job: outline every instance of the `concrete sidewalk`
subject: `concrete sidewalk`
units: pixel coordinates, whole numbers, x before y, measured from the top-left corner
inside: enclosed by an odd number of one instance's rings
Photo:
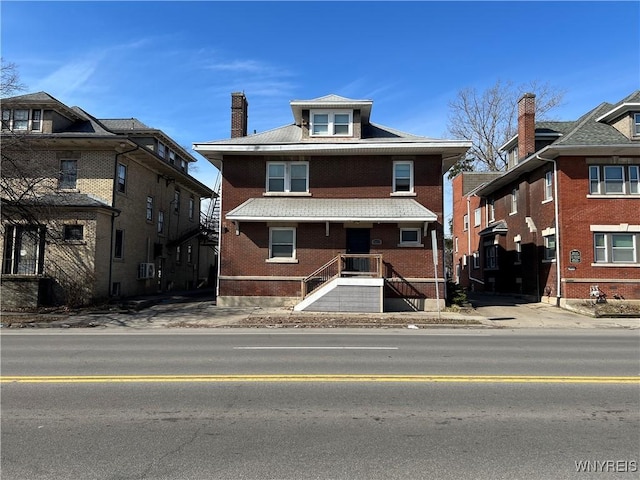
[[[443,311],[438,318],[438,312],[403,312],[368,314],[294,312],[290,309],[253,307],[245,308],[217,307],[213,296],[191,296],[175,295],[169,298],[161,297],[139,299],[139,308],[120,309],[114,308],[97,311],[87,311],[75,314],[57,314],[43,315],[3,313],[0,319],[4,328],[28,327],[37,328],[49,327],[68,328],[129,329],[133,330],[167,328],[235,328],[239,327],[258,328],[344,328],[349,327],[372,328],[405,328],[415,329],[443,327],[520,329],[525,328],[559,329],[564,328],[609,328],[640,329],[640,318],[594,318],[571,312],[543,303],[525,303],[516,299],[491,297],[488,301],[474,301],[475,308],[465,312]]]

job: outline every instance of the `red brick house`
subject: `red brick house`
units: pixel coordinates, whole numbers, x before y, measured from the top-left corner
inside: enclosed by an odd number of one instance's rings
[[[294,120],[293,124],[247,136],[247,99],[241,92],[232,95],[232,139],[194,144],[194,148],[222,171],[220,264],[218,305],[267,305],[294,306],[298,310],[327,311],[363,311],[435,309],[437,298],[444,299],[443,250],[443,175],[470,147],[469,142],[419,137],[375,124],[369,120],[373,101],[349,99],[335,95],[290,102]],[[440,260],[436,271],[434,267],[431,232],[435,230]]]
[[[640,299],[640,160],[640,90],[615,104],[603,103],[576,120],[567,122],[535,122],[535,95],[525,94],[519,102],[518,134],[501,148],[509,155],[509,169],[496,178],[473,187],[471,208],[480,208],[480,230],[464,230],[465,217],[468,213],[465,188],[474,174],[464,173],[454,179],[454,234],[460,243],[468,231],[471,248],[454,253],[460,272],[472,253],[477,252],[476,267],[471,269],[472,285],[479,290],[522,294],[560,305],[571,299],[589,298],[593,286],[608,296],[633,300]]]

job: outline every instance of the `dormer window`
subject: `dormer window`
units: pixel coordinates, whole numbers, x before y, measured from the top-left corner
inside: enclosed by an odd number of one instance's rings
[[[30,109],[2,109],[2,130],[23,131],[42,131],[42,110],[38,109],[28,110]]]
[[[311,125],[310,132],[312,136],[352,136],[352,111],[310,111]]]
[[[640,136],[640,113],[635,113],[634,116],[634,136]]]

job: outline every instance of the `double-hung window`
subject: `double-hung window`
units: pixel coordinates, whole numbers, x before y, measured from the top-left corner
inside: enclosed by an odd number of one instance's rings
[[[61,165],[60,174],[59,185],[59,189],[76,189],[77,185],[77,160],[62,160],[60,164]]]
[[[594,255],[595,263],[622,263],[626,264],[637,263],[640,261],[638,257],[638,235],[631,233],[594,233]]]
[[[157,233],[161,235],[164,234],[164,211],[160,210],[158,213],[157,229]]]
[[[468,230],[469,226],[469,221],[468,214],[465,214],[463,217],[463,230],[466,231]]]
[[[474,226],[477,227],[481,225],[481,208],[476,208],[474,211]]]
[[[308,162],[269,162],[267,165],[267,175],[266,188],[267,192],[276,192],[289,193],[287,192],[301,193],[308,192],[309,168]]]
[[[127,167],[123,164],[118,164],[117,173],[117,191],[121,193],[125,193],[126,191],[127,171]]]
[[[634,135],[636,136],[640,136],[640,113],[635,113],[634,116]]]
[[[153,197],[151,196],[147,196],[146,203],[146,220],[148,221],[152,221],[153,219]]]
[[[311,123],[311,128],[310,130],[311,136],[350,136],[352,133],[352,111],[310,111]]]
[[[513,214],[517,213],[518,209],[518,188],[514,188],[512,189],[511,198],[511,208],[510,213]]]
[[[42,131],[42,110],[38,109],[28,110],[30,109],[2,109],[2,130],[25,131]]]
[[[296,259],[296,229],[292,227],[272,227],[269,231],[269,259]]]
[[[545,189],[544,200],[547,201],[551,200],[553,197],[553,171],[547,171],[545,174],[545,184],[544,182]]]
[[[113,255],[115,259],[120,259],[124,258],[124,231],[119,229],[115,229],[114,247],[114,251]]]
[[[624,195],[628,194],[635,195],[640,194],[640,165],[604,165],[600,166],[592,165],[589,168],[589,193],[593,195]]]
[[[413,161],[393,161],[393,193],[413,193],[414,189]]]
[[[166,154],[166,149],[165,145],[161,142],[158,141],[157,147],[157,151],[158,155],[162,158],[165,158]]]
[[[189,211],[188,209],[189,220],[193,220],[194,219],[195,207],[195,199],[192,197],[190,197],[189,200]]]
[[[488,202],[488,212],[489,222],[491,222],[495,221],[495,201],[492,197]]]

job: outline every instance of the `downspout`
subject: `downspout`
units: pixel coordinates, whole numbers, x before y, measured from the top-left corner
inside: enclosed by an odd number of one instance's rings
[[[121,212],[118,211],[117,215],[112,212],[111,223],[110,246],[109,258],[108,289],[108,298],[112,297],[111,293],[113,264],[113,250],[115,231],[115,218],[119,216]],[[118,160],[118,156],[138,150],[140,148],[137,144],[136,147],[130,150],[117,153],[115,154],[112,194],[112,202],[111,207],[115,210],[117,186]],[[122,145],[127,145],[123,143]]]
[[[472,195],[467,195],[467,220],[468,224],[467,229],[468,247],[467,260],[467,269],[469,282],[473,281],[478,283],[484,286],[484,281],[471,276],[471,266],[470,262],[471,254],[471,229],[470,224],[471,226],[470,207],[470,200],[471,196],[478,196],[474,194]]]
[[[561,248],[560,235],[559,212],[558,184],[557,161],[553,159],[542,158],[539,154],[536,154],[536,158],[543,161],[552,162],[554,171],[554,207],[555,223],[556,257],[556,306],[560,306],[561,290]]]

